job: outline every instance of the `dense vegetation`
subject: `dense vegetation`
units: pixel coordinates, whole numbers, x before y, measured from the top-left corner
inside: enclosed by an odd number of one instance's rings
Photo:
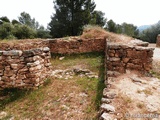
[[[129,24],[125,23],[125,22],[120,25],[115,23],[113,20],[109,20],[107,23],[107,27],[106,25],[105,29],[111,32],[117,33],[120,34],[124,34],[132,37],[136,37],[136,39],[139,35],[139,29],[138,31],[137,26],[132,25],[134,24]]]
[[[112,20],[107,20],[104,16],[106,15],[101,11],[95,10],[96,5],[94,1],[92,0],[80,0],[76,1],[72,0],[68,1],[59,0],[55,0],[53,1],[54,5],[55,13],[52,15],[50,23],[48,24],[48,28],[46,29],[35,20],[35,18],[31,18],[31,17],[28,13],[24,12],[21,13],[17,20],[13,19],[11,22],[6,16],[1,17],[0,20],[0,39],[10,39],[41,38],[50,38],[72,36],[76,36],[81,34],[84,26],[89,24],[93,25],[97,25],[104,28],[108,31],[120,34],[124,34],[133,37],[141,39],[148,42],[155,43],[157,35],[160,33],[160,22],[156,23],[158,24],[153,25],[149,28],[142,31],[137,30],[139,29],[135,25],[126,23],[125,22],[121,24],[117,24]]]
[[[18,18],[18,22],[17,20],[13,20],[11,21],[5,16],[0,18],[0,39],[20,39],[31,38],[29,39],[36,38],[46,38],[50,37],[49,32],[49,31],[44,28],[45,27],[39,25],[39,24],[34,18],[32,19],[30,15],[28,13],[22,12]]]
[[[156,43],[156,39],[158,34],[160,34],[160,20],[159,22],[146,29],[140,33],[140,39],[143,39],[141,40],[146,41],[152,43]]]

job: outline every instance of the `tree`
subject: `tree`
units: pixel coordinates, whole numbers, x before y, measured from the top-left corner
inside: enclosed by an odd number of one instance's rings
[[[107,25],[106,29],[111,32],[115,32],[116,34],[117,29],[116,28],[116,24],[113,20],[109,20],[107,23]]]
[[[40,26],[38,30],[37,28],[37,37],[40,38],[51,38],[51,37],[48,30],[44,30],[46,29],[42,26]]]
[[[137,28],[137,27],[132,24],[123,23],[121,26],[122,26],[122,33],[127,35],[130,36],[134,37],[138,37],[139,32]]]
[[[5,16],[1,17],[0,18],[0,24],[4,24],[2,23],[6,22],[10,23],[10,20]]]
[[[20,24],[20,22],[14,19],[13,18],[12,23],[13,25],[18,24]]]
[[[32,19],[30,15],[28,13],[24,12],[23,11],[20,15],[20,17],[18,17],[20,23],[28,26],[34,29],[38,29],[39,25],[39,24],[35,19],[35,18]]]
[[[160,20],[158,23],[153,25],[149,28],[141,32],[143,33],[140,33],[140,39],[143,39],[141,40],[146,41],[152,43],[156,43],[157,36],[160,32]]]
[[[14,35],[12,33],[14,28],[12,24],[7,22],[4,22],[4,23],[0,25],[0,39],[7,39],[11,37],[12,36]]]
[[[56,13],[51,17],[51,21],[48,26],[51,34],[54,37],[73,36],[78,35],[81,33],[83,25],[89,24],[90,20],[91,20],[92,14],[94,10],[96,5],[95,4],[92,0],[59,0],[55,0],[54,3],[55,4],[54,6]]]
[[[106,14],[101,11],[94,11],[92,14],[92,18],[90,22],[90,24],[95,24],[102,27],[106,24],[107,19],[103,16]]]

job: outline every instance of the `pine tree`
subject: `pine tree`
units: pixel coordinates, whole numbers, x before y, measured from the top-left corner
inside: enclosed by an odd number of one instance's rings
[[[53,37],[57,37],[72,36],[79,35],[82,31],[82,27],[90,22],[92,16],[93,10],[94,12],[95,6],[96,6],[94,1],[90,0],[55,0],[54,3],[55,4],[54,6],[56,13],[51,17],[51,21],[48,26],[51,32],[51,34]]]

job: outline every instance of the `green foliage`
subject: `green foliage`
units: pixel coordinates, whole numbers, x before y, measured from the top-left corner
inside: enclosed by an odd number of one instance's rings
[[[103,16],[106,14],[101,11],[96,11],[96,10],[92,13],[92,17],[90,21],[90,24],[94,24],[102,27],[106,24],[106,20],[108,20]]]
[[[138,31],[137,27],[132,24],[123,23],[121,26],[122,26],[122,33],[127,35],[130,36],[134,37],[138,36],[139,31]]]
[[[2,23],[6,22],[10,23],[10,20],[5,16],[1,17],[0,18],[0,24],[4,24]]]
[[[90,22],[91,18],[92,18],[91,13],[94,11],[95,7],[95,3],[91,0],[83,0],[75,1],[73,0],[69,1],[59,0],[55,0],[54,3],[55,4],[54,6],[56,13],[57,14],[53,14],[51,22],[49,24],[49,28],[53,37],[59,37],[72,36],[79,35],[82,31],[82,27]]]
[[[139,29],[138,31],[137,26],[132,25],[134,24],[122,23],[121,25],[117,24],[112,20],[109,20],[107,23],[107,25],[105,29],[106,29],[111,32],[122,34],[129,35],[127,36],[135,37],[135,38],[139,37]]]
[[[39,24],[36,20],[35,22],[35,18],[32,19],[30,15],[28,13],[24,12],[23,11],[20,15],[20,17],[18,17],[20,23],[28,26],[34,29],[38,29],[39,25]]]
[[[141,40],[146,41],[152,43],[156,43],[156,40],[157,36],[160,32],[160,20],[158,23],[153,25],[149,28],[143,31],[142,32],[140,35],[140,39],[143,39]]]
[[[18,24],[20,24],[20,22],[14,19],[13,18],[12,23],[13,25]]]
[[[38,30],[37,28],[37,37],[40,38],[51,38],[50,32],[47,30],[45,30],[43,26],[40,26]]]
[[[35,21],[34,17],[33,20],[30,15],[28,13],[22,12],[20,18],[19,16],[19,21],[18,21],[14,19],[13,19],[11,23],[10,20],[6,17],[1,17],[0,20],[0,39],[25,39],[27,38],[32,39],[37,37],[40,38],[49,38],[51,37],[48,30],[44,29],[44,27],[43,26],[39,26],[39,23]]]
[[[107,30],[109,30],[111,32],[116,32],[117,31],[116,27],[116,23],[112,20],[109,20],[107,23]]]
[[[14,32],[13,33],[15,36],[16,37],[19,39],[24,39],[28,38],[32,39],[36,37],[36,30],[33,29],[26,25],[15,24],[14,27]]]
[[[14,26],[10,23],[4,22],[4,23],[0,25],[0,39],[5,39],[10,38],[10,36],[14,35],[12,34],[14,29]]]

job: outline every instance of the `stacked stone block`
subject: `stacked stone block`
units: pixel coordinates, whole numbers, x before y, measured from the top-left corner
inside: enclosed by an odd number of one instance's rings
[[[106,42],[105,38],[93,39],[84,39],[76,38],[78,39],[67,40],[59,39],[53,40],[49,40],[49,48],[51,49],[51,53],[66,54],[80,53],[93,52],[103,52],[105,49],[105,42]]]
[[[127,69],[147,72],[152,69],[152,64],[153,50],[154,50],[153,48],[137,46],[130,46],[125,44],[109,43],[108,44],[106,47],[106,60],[107,74],[109,74],[111,76],[115,76],[122,73],[125,73]]]
[[[158,34],[157,37],[156,47],[160,47],[160,34]]]
[[[4,51],[0,51],[0,88],[33,88],[38,86],[43,85],[44,81],[47,77],[49,74],[51,68],[50,57],[50,52],[48,47],[44,47],[46,48],[41,48],[28,50],[24,51],[18,50]]]

